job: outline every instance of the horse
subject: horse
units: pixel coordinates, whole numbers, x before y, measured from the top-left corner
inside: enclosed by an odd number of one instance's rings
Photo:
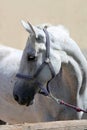
[[[50,95],[50,94],[56,98],[61,99],[73,105],[75,105],[85,110],[87,109],[87,95],[86,97],[87,89],[87,61],[80,49],[74,40],[71,38],[67,29],[60,25],[59,26],[55,26],[47,24],[36,26],[31,25],[29,22],[22,21],[22,24],[25,29],[29,34],[29,36],[25,47],[22,56],[20,64],[19,69],[16,75],[16,81],[14,85],[13,94],[14,98],[18,103],[20,106],[21,104],[20,109],[24,106],[29,106],[29,108],[33,108],[33,112],[32,112],[29,120],[29,122],[32,116],[33,122],[36,122],[37,117],[39,121],[52,121],[63,120],[80,119],[82,118],[83,112],[77,112],[74,110],[63,105],[57,104],[54,100],[50,99],[48,95]],[[35,119],[35,116],[37,112],[37,116]]]

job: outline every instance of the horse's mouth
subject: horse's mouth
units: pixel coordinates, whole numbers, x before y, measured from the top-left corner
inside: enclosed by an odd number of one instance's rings
[[[27,106],[27,107],[33,104],[34,102],[34,100],[29,101],[23,102],[24,101],[18,102],[18,104]]]
[[[26,103],[27,108],[28,106],[33,104],[34,102],[34,100],[31,101]]]

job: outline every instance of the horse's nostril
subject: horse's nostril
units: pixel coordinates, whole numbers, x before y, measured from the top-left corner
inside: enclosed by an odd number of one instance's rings
[[[24,105],[26,104],[26,102],[25,98],[23,98],[19,96],[16,94],[15,93],[14,98],[19,104]]]
[[[16,95],[14,95],[14,99],[17,101],[19,101],[19,97]]]

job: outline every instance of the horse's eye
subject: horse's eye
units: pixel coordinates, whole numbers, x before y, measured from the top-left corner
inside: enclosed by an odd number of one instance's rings
[[[36,41],[40,43],[41,42],[43,41],[43,37],[44,36],[40,35],[36,38]]]
[[[36,56],[31,55],[27,55],[27,60],[30,61],[35,61],[36,60]]]

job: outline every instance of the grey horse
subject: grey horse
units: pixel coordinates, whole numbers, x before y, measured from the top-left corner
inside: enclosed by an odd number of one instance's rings
[[[17,80],[15,83],[13,93],[15,100],[21,105],[29,106],[30,107],[34,107],[34,110],[32,114],[32,117],[30,117],[33,121],[37,121],[36,120],[33,116],[34,116],[34,112],[37,112],[38,120],[43,121],[50,121],[74,119],[81,119],[83,114],[83,112],[77,112],[74,110],[70,108],[66,107],[62,105],[59,105],[48,97],[44,96],[42,96],[51,93],[54,97],[59,98],[73,105],[75,105],[85,110],[87,109],[87,93],[87,61],[77,44],[71,38],[68,31],[62,26],[40,25],[42,26],[33,26],[29,23],[22,21],[22,23],[24,27],[30,35],[28,38],[21,60],[19,70],[16,76],[17,76]]]

